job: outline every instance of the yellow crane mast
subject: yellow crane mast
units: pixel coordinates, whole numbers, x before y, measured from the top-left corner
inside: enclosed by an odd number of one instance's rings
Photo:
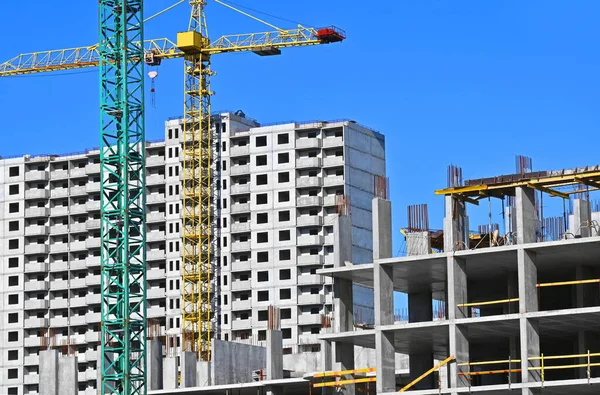
[[[158,66],[165,59],[184,58],[183,179],[183,191],[182,196],[183,218],[182,307],[182,324],[183,348],[197,352],[200,360],[210,360],[210,345],[214,330],[215,299],[214,278],[216,268],[218,224],[215,214],[216,203],[214,197],[217,176],[214,155],[218,154],[211,124],[211,99],[210,78],[215,74],[211,68],[211,56],[224,53],[251,51],[261,56],[279,55],[282,48],[318,45],[344,41],[346,32],[332,26],[318,29],[299,25],[292,29],[281,29],[220,1],[216,2],[269,26],[273,31],[223,36],[210,42],[205,14],[206,0],[188,0],[191,7],[190,22],[186,32],[177,33],[177,43],[165,38],[144,41],[144,60],[147,65]],[[0,65],[0,77],[95,67],[99,64],[99,44],[88,46],[21,54]]]

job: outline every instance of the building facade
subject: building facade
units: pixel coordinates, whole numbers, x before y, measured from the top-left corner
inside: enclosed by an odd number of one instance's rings
[[[220,147],[220,201],[219,314],[220,338],[226,340],[259,342],[263,340],[267,322],[267,306],[274,305],[281,308],[284,348],[290,353],[314,348],[324,315],[331,311],[331,282],[316,274],[316,270],[330,265],[333,259],[332,217],[337,213],[338,195],[346,196],[352,213],[353,259],[356,263],[372,260],[371,209],[374,175],[385,175],[385,147],[382,135],[349,121],[300,124],[293,123],[262,127],[242,114],[224,113],[215,117]],[[72,155],[4,158],[0,162],[0,394],[37,394],[39,390],[39,350],[50,346],[78,356],[79,394],[95,394],[99,340],[100,307],[100,160],[98,149]],[[181,146],[183,137],[180,120],[166,121],[164,141],[147,144],[146,180],[147,184],[147,290],[148,318],[155,320],[166,334],[179,335],[181,330]]]

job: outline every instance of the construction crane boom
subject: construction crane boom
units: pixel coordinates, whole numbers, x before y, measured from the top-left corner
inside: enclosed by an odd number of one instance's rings
[[[256,33],[229,35],[223,36],[211,43],[209,47],[202,50],[203,53],[216,54],[228,52],[242,52],[251,51],[261,55],[267,55],[282,48],[315,45],[344,40],[346,32],[334,27],[330,27],[319,29],[299,26],[297,29],[293,29]],[[72,70],[99,66],[99,56],[98,44],[86,46],[21,54],[5,62],[0,65],[0,76],[12,76],[46,72]],[[148,64],[156,64],[163,60],[184,57],[184,52],[179,49],[175,43],[167,38],[144,40],[144,56]],[[326,31],[331,31],[337,34],[326,35],[322,33]]]

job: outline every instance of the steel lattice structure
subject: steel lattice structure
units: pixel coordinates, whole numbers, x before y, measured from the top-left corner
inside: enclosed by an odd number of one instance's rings
[[[144,92],[144,76],[143,47],[138,43],[143,42],[143,0],[100,0],[100,43],[98,48],[101,85],[101,124],[101,260],[101,336],[102,341],[101,364],[101,395],[146,395],[146,356],[145,352],[146,332],[146,320],[145,167]]]
[[[183,149],[183,240],[182,273],[182,331],[184,348],[198,352],[201,360],[210,360],[210,343],[212,335],[214,311],[212,302],[214,288],[212,283],[215,271],[216,239],[212,234],[215,203],[212,199],[213,175],[213,139],[211,133],[210,98],[213,93],[210,90],[210,56],[201,52],[201,47],[208,47],[209,41],[204,11],[206,0],[190,0],[192,11],[189,29],[178,38],[178,42],[183,42],[188,36],[192,40],[200,40],[199,46],[195,45],[186,46],[184,60],[184,76],[185,80],[183,132],[184,136]]]

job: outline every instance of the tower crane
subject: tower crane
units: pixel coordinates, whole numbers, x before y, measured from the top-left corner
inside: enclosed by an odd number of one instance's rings
[[[333,26],[317,29],[300,25],[293,29],[281,29],[219,0],[214,1],[272,27],[273,32],[227,35],[210,41],[205,14],[207,0],[190,0],[190,21],[186,31],[178,33],[176,42],[163,38],[144,41],[143,0],[99,0],[100,20],[98,45],[21,54],[0,65],[0,77],[95,67],[99,67],[101,78],[101,248],[101,344],[101,393],[115,395],[146,394],[146,316],[145,141],[144,118],[144,65],[159,66],[163,60],[184,58],[183,166],[182,217],[182,344],[190,351],[195,351],[201,360],[210,360],[211,339],[214,335],[216,298],[215,277],[217,251],[218,219],[215,214],[216,171],[215,160],[218,148],[211,123],[211,77],[215,74],[211,67],[211,57],[218,54],[250,51],[261,56],[279,55],[282,48],[317,45],[339,42],[345,40],[345,32]]]

